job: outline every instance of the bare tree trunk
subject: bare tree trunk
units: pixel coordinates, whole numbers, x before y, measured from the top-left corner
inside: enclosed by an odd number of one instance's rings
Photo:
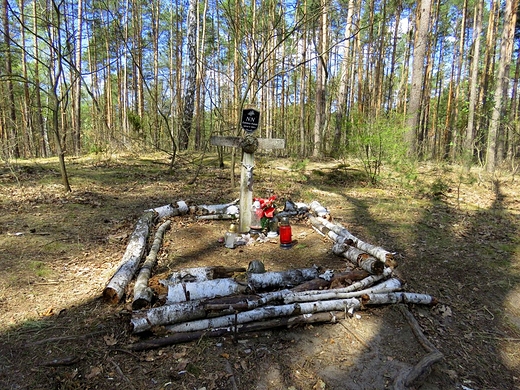
[[[335,127],[334,138],[331,151],[333,156],[338,157],[343,145],[341,145],[343,132],[345,127],[345,116],[347,109],[347,100],[350,87],[349,82],[351,72],[349,71],[352,58],[350,55],[350,45],[353,26],[352,22],[354,7],[354,0],[349,0],[346,20],[345,35],[344,33],[345,41],[343,59],[341,63],[338,98],[338,106],[335,115]],[[345,135],[345,146],[347,146],[349,140],[348,134]]]
[[[3,35],[5,47],[5,71],[7,75],[6,85],[7,83],[7,109],[9,113],[7,123],[9,147],[9,153],[13,155],[9,157],[19,158],[20,156],[16,118],[16,104],[14,96],[14,88],[12,78],[12,56],[10,32],[9,13],[9,7],[8,0],[4,0],[3,5]]]
[[[33,37],[33,55],[35,60],[34,69],[34,78],[35,90],[34,94],[35,98],[36,121],[40,134],[40,138],[41,156],[46,157],[50,154],[50,151],[48,135],[46,127],[44,123],[41,99],[40,71],[39,46],[39,39],[36,34]],[[33,0],[33,17],[34,23],[33,27],[34,31],[38,31],[37,0]]]
[[[428,41],[428,32],[430,21],[431,0],[421,0],[418,9],[418,23],[414,47],[412,71],[412,83],[410,93],[407,124],[408,128],[405,138],[409,148],[409,153],[411,157],[416,157],[419,151],[418,138],[421,113],[421,104],[423,96],[424,63]]]
[[[81,123],[82,125],[81,116],[81,80],[82,56],[83,18],[83,0],[77,0],[77,6],[78,10],[77,17],[77,22],[75,44],[75,66],[78,72],[74,75],[73,90],[72,99],[73,97],[72,122],[72,140],[74,152],[75,155],[79,155],[81,151]]]
[[[517,12],[518,0],[506,0],[503,32],[502,30],[501,47],[496,86],[494,94],[494,103],[487,141],[486,160],[486,170],[491,173],[495,171],[497,160],[500,160],[501,156],[497,156],[496,150],[499,139],[503,101],[509,77],[508,73],[509,69],[509,64],[511,59]]]
[[[318,34],[318,46],[316,75],[315,118],[313,134],[313,156],[316,157],[320,155],[323,151],[323,135],[325,131],[324,127],[326,120],[326,102],[327,68],[328,56],[327,51],[328,19],[327,15],[328,5],[327,0],[320,0],[320,6]]]
[[[186,90],[184,98],[184,107],[181,131],[179,143],[179,147],[182,151],[188,149],[189,138],[191,131],[194,110],[197,73],[197,20],[196,15],[198,0],[190,0],[188,12],[187,41],[188,59],[188,73],[186,79]]]
[[[475,11],[473,41],[473,46],[472,57],[470,67],[469,91],[468,108],[468,118],[464,143],[464,149],[463,153],[465,162],[469,165],[473,157],[475,136],[475,117],[477,102],[477,92],[479,65],[480,43],[480,38],[482,30],[482,20],[483,0],[478,0],[475,6]]]

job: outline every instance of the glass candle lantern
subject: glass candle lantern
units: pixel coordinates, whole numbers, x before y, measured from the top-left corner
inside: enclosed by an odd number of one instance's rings
[[[260,204],[261,203],[257,200],[258,201],[254,201],[251,210],[251,218],[250,229],[254,231],[260,231],[261,229],[261,216],[262,212]]]
[[[279,224],[280,247],[287,249],[291,247],[292,245],[292,229],[288,217],[282,217]]]
[[[225,237],[225,247],[232,249],[235,248],[235,240],[237,236],[237,229],[236,225],[232,224],[231,224],[228,231],[226,232]]]

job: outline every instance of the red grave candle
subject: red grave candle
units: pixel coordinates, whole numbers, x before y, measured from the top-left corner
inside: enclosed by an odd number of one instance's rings
[[[280,245],[283,248],[287,248],[291,247],[292,241],[292,230],[289,221],[288,217],[282,217],[279,227]]]

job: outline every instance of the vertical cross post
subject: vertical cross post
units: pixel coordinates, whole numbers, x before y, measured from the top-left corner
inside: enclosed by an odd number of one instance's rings
[[[253,182],[254,154],[257,149],[281,149],[285,148],[285,139],[267,139],[254,137],[251,133],[257,128],[259,119],[259,111],[249,109],[244,111],[242,117],[242,127],[247,133],[243,138],[237,137],[222,137],[212,136],[210,140],[211,145],[234,147],[242,147],[242,154],[240,188],[240,198],[239,207],[240,211],[239,218],[239,233],[247,233],[250,231],[251,219],[251,211],[253,196]]]

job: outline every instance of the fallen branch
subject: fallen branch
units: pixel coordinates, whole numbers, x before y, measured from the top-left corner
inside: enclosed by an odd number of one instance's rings
[[[66,341],[75,341],[85,339],[96,336],[106,333],[105,331],[95,331],[97,332],[93,332],[81,335],[62,336],[54,337],[49,338],[32,342],[25,344],[26,347],[33,347],[39,345],[48,343],[52,343]]]
[[[233,315],[227,315],[213,318],[209,318],[165,326],[170,332],[189,332],[207,329],[224,327],[271,318],[278,317],[292,316],[298,314],[308,314],[320,312],[337,311],[360,308],[361,306],[360,301],[354,297],[350,299],[334,300],[327,301],[296,303],[283,305],[262,307],[248,311],[237,313]]]
[[[182,343],[200,339],[202,337],[219,337],[227,335],[231,335],[240,334],[268,329],[273,329],[279,327],[294,327],[302,324],[332,322],[336,322],[338,317],[344,312],[326,312],[293,316],[289,317],[275,318],[263,321],[240,324],[234,326],[190,332],[173,333],[167,337],[148,340],[129,345],[127,349],[131,351],[140,351]]]
[[[41,363],[42,366],[50,367],[67,366],[77,363],[80,359],[76,356],[69,356],[63,358],[55,359]]]
[[[190,321],[205,318],[207,315],[207,310],[212,310],[211,306],[207,307],[206,305],[211,305],[211,301],[204,301],[198,300],[194,301],[181,302],[169,305],[156,307],[148,310],[136,311],[132,313],[131,323],[134,333],[139,333],[150,329],[151,327]],[[257,308],[275,300],[281,300],[283,295],[287,294],[288,290],[283,290],[260,295],[260,298],[255,300],[246,300],[242,302],[242,309],[249,310]]]
[[[133,310],[141,309],[150,305],[153,297],[153,290],[148,285],[152,270],[156,263],[158,253],[162,243],[165,231],[170,227],[171,221],[167,219],[156,231],[155,238],[149,253],[143,265],[142,266],[134,286],[134,295],[132,305]]]
[[[444,355],[426,338],[414,316],[410,312],[406,306],[402,305],[397,305],[398,309],[408,322],[415,336],[421,345],[428,353],[414,366],[410,369],[402,370],[395,380],[394,385],[394,390],[404,390],[412,386],[417,387],[420,383],[430,372],[433,365],[444,358]]]
[[[112,304],[117,304],[122,298],[126,288],[130,281],[133,277],[138,267],[145,250],[150,228],[154,220],[156,215],[154,211],[145,211],[138,221],[134,230],[130,238],[125,252],[116,273],[112,277],[103,292],[103,296],[106,301]]]

